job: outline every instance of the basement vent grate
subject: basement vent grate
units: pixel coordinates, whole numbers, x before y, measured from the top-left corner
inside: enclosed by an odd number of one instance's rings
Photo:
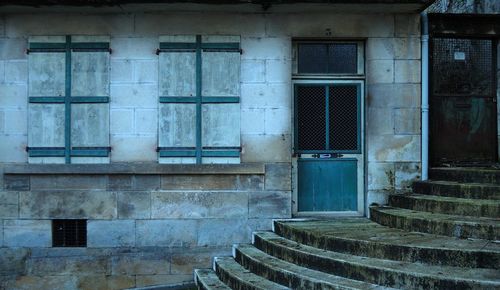
[[[61,219],[57,220],[52,220],[52,235],[53,247],[86,247],[87,243],[87,220],[78,220]]]

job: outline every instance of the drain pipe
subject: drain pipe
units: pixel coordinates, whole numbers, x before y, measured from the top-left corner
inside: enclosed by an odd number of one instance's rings
[[[429,156],[429,86],[428,82],[429,68],[429,39],[428,18],[426,12],[422,12],[421,15],[422,32],[421,39],[421,93],[422,97],[421,102],[421,151],[422,149],[421,162],[422,169],[421,176],[421,180],[427,180],[428,176],[429,162],[428,164]]]

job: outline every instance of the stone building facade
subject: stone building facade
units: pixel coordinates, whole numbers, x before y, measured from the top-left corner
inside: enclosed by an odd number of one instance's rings
[[[381,1],[368,1],[370,5],[328,4],[318,3],[283,5],[129,4],[120,7],[56,7],[0,6],[0,184],[0,286],[9,289],[117,289],[192,281],[192,267],[210,267],[212,256],[229,254],[231,244],[250,242],[251,231],[271,229],[272,219],[305,215],[367,215],[367,207],[373,203],[385,204],[389,193],[406,190],[421,173],[420,87],[421,83],[420,11],[432,1],[395,1],[389,6]],[[306,153],[297,153],[297,91],[310,83],[331,87],[353,86],[357,91],[356,114],[357,151],[321,152],[317,159],[344,158],[353,164],[353,205],[343,210],[300,210],[297,171]],[[301,74],[299,48],[310,43],[320,45],[347,44],[355,48],[357,65],[352,73]],[[84,220],[86,247],[54,247],[55,220]],[[199,63],[200,59],[221,61],[210,68],[210,62]]]

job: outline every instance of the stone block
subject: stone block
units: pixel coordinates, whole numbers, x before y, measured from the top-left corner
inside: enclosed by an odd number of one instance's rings
[[[195,33],[199,34],[238,35],[262,36],[265,32],[265,26],[264,15],[258,14],[239,14],[235,13],[231,14],[214,12],[209,14],[205,13],[187,13],[137,14],[135,17],[135,33],[138,35],[189,35]]]
[[[241,86],[241,108],[257,108],[278,107],[282,107],[291,108],[291,85],[286,83],[258,84],[247,84],[243,83]]]
[[[286,108],[280,107],[282,108],[267,108],[265,111],[265,134],[271,135],[274,134],[290,134],[291,130],[292,116],[290,108]]]
[[[26,51],[27,47],[27,42],[26,38],[0,38],[0,60],[15,60],[26,59],[27,57]]]
[[[414,36],[420,36],[420,14],[397,14],[393,17],[395,17],[395,34],[397,37]]]
[[[419,109],[414,109],[398,108],[394,110],[394,133],[403,135],[408,134],[420,134],[420,119],[421,113]]]
[[[291,79],[292,71],[291,73],[292,67],[292,61],[288,59],[270,60],[271,59],[266,60],[266,82],[271,83],[290,83]]]
[[[277,191],[273,192],[265,191],[262,192],[253,192],[249,193],[249,206],[248,204],[249,212],[249,218],[291,218],[291,191]]]
[[[110,64],[111,64],[111,72],[110,79],[111,83],[128,83],[133,82],[133,78],[134,72],[133,67],[133,63],[131,60],[127,59],[121,59],[119,60],[112,60]],[[113,55],[115,54],[116,50],[113,49]]]
[[[135,112],[135,133],[140,134],[157,134],[158,130],[158,110],[152,109],[136,109]]]
[[[148,253],[142,252],[144,253],[137,253],[125,254],[113,257],[111,262],[112,272],[113,275],[145,275],[170,274],[170,253],[164,253],[160,252]]]
[[[110,111],[110,124],[111,134],[133,134],[134,128],[134,109],[122,109],[114,110],[116,109]]]
[[[113,149],[111,156],[111,162],[129,162],[152,161],[157,161],[157,138],[154,136],[123,136],[111,135],[111,145]]]
[[[182,274],[186,275],[192,273],[195,268],[212,268],[212,258],[215,253],[210,251],[201,252],[196,250],[188,253],[176,253],[172,255],[171,266],[171,274]]]
[[[368,67],[367,75],[368,81],[367,79],[368,84],[372,84],[393,83],[394,81],[394,60],[367,60],[367,69]]]
[[[236,219],[202,219],[198,221],[198,241],[197,245],[202,247],[209,246],[229,246],[235,243],[246,243],[250,242],[250,236],[247,223],[248,219]]]
[[[380,189],[389,190],[393,190],[395,186],[395,175],[396,175],[394,163],[390,162],[368,162],[368,182],[367,186],[368,190],[382,190]]]
[[[368,148],[368,161],[389,162],[413,162],[420,162],[420,146],[421,144],[419,135],[383,135],[381,136],[369,136],[367,142],[370,146]]]
[[[28,13],[26,14],[11,14],[5,17],[6,23],[6,35],[10,37],[23,37],[27,35],[102,35],[125,36],[134,34],[134,14],[77,14],[69,13],[51,14],[49,18],[46,14],[38,14]]]
[[[112,84],[110,88],[111,88],[111,109],[124,108],[126,107],[131,108],[158,108],[158,87],[156,84],[143,83],[139,84]]]
[[[3,176],[4,180],[4,188],[7,190],[15,190],[26,191],[30,189],[30,180],[29,176],[23,175],[5,175]]]
[[[156,190],[160,189],[160,176],[158,175],[135,175],[133,179],[133,189],[136,190]]]
[[[393,110],[389,108],[368,108],[368,112],[367,117],[368,119],[367,124],[366,131],[368,135],[385,135],[390,134],[391,136],[394,132],[393,114]]]
[[[322,13],[283,14],[276,14],[269,18],[266,29],[267,36],[280,36],[285,35],[295,37],[302,37],[306,35],[309,37],[324,37],[327,32],[333,37],[392,37],[394,34],[394,16],[390,14],[348,14],[350,13],[336,14],[333,18],[331,13],[326,12]]]
[[[135,285],[135,280],[134,276],[120,275],[85,275],[83,276],[78,276],[78,289],[86,290],[105,289],[109,290],[132,289]]]
[[[51,220],[3,220],[4,232],[4,246],[11,247],[50,247],[52,242],[51,231]]]
[[[81,191],[77,190],[71,191],[58,191],[49,189],[44,191],[20,192],[19,213],[21,218],[47,219],[51,218],[96,219],[109,219],[117,217],[116,202],[116,196],[114,192],[109,192],[89,190]]]
[[[42,290],[52,290],[56,289],[60,290],[67,289],[80,289],[77,276],[60,275],[42,276],[36,276],[30,275],[28,276],[20,276],[10,279],[4,281],[0,281],[0,285],[6,289],[27,290],[35,289]]]
[[[161,188],[168,190],[259,190],[263,188],[263,177],[258,175],[163,175],[161,178]]]
[[[0,191],[0,204],[5,204],[18,205],[18,192],[12,191]]]
[[[5,83],[5,61],[0,61],[0,83]]]
[[[136,275],[135,277],[136,283],[136,287],[141,287],[159,285],[167,285],[176,284],[184,282],[189,282],[193,280],[193,274],[186,275],[188,274],[175,274],[173,275]]]
[[[151,192],[141,192],[133,191],[131,192],[121,192],[117,193],[118,197],[118,218],[123,219],[147,219],[151,217]]]
[[[189,247],[195,245],[197,242],[197,224],[196,220],[136,220],[136,246],[150,246]]]
[[[394,38],[369,38],[366,43],[366,60],[390,60],[394,59],[395,55],[395,51]]]
[[[107,181],[107,177],[102,175],[36,175],[31,177],[31,190],[76,190],[83,189],[104,190],[106,189]]]
[[[254,219],[249,219],[248,221],[248,225],[250,233],[251,236],[253,232],[258,231],[271,231],[272,229],[273,222],[274,218],[256,218]]]
[[[266,68],[264,60],[245,60],[245,59],[241,61],[241,83],[261,83],[265,82],[266,76]]]
[[[28,131],[27,119],[28,119],[26,110],[4,110],[5,121],[5,125],[4,132],[7,134],[18,134],[27,135]]]
[[[420,59],[421,55],[420,38],[416,37],[410,37],[406,38],[394,38],[394,55],[396,59]]]
[[[27,108],[27,84],[6,84],[0,83],[0,106],[13,106],[19,108]]]
[[[139,83],[158,83],[158,60],[138,60],[134,61],[134,82]]]
[[[291,158],[291,136],[287,134],[275,135],[263,135],[241,134],[242,144],[242,162],[290,162]]]
[[[6,61],[5,64],[5,82],[8,83],[26,83],[28,79],[28,64],[26,60],[17,60],[15,61]]]
[[[27,162],[27,153],[25,149],[27,145],[27,135],[15,135],[0,135],[0,162]]]
[[[190,192],[182,192],[153,192],[151,195],[151,214],[153,219],[170,218],[189,218],[194,219],[217,218],[235,218],[248,216],[248,194],[245,192]]]
[[[108,274],[111,272],[108,268],[108,257],[76,256],[61,256],[59,257],[51,257],[31,258],[29,262],[30,265],[29,270],[29,274],[37,276],[60,275],[81,275],[104,274]]]
[[[241,109],[241,134],[265,134],[265,109],[262,109]]]
[[[395,83],[420,83],[421,77],[421,69],[419,60],[395,60]]]
[[[395,183],[396,189],[400,190],[404,190],[411,193],[411,186],[414,181],[418,180],[421,176],[421,164],[417,163],[409,162],[410,163],[402,162],[395,162]]]
[[[135,246],[135,220],[89,220],[87,227],[87,247],[131,247]]]
[[[130,60],[135,59],[156,59],[157,57],[155,53],[159,46],[158,37],[144,37],[111,37],[111,46],[113,49],[113,53],[111,56],[112,59],[126,59]]]
[[[133,175],[109,175],[108,177],[108,181],[107,190],[132,190],[133,188]]]
[[[8,219],[13,218],[18,218],[19,214],[18,204],[10,204],[0,203],[0,218]]]
[[[291,191],[291,163],[274,163],[272,164],[265,164],[265,190],[272,190]]]
[[[291,60],[291,39],[288,37],[242,37],[241,42],[241,47],[243,51],[241,58],[246,60],[253,59],[263,59],[268,60],[272,59],[277,60]]]
[[[377,190],[369,190],[367,194],[367,207],[373,204],[383,205],[387,205],[388,203],[388,197],[392,192],[393,191]],[[369,211],[366,212],[369,213]]]
[[[26,263],[28,259],[30,254],[28,249],[24,248],[0,248],[0,276],[13,275],[22,275],[26,273]]]
[[[418,108],[420,105],[421,92],[420,85],[416,84],[378,84],[376,85],[367,85],[367,92],[368,97],[367,102],[367,106],[370,108],[393,108],[397,107],[414,108]]]

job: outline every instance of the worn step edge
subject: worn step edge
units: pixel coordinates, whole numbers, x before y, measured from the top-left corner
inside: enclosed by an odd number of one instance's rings
[[[445,180],[463,182],[474,182],[500,184],[500,170],[483,168],[430,168],[429,171],[429,178],[432,180]]]
[[[418,211],[447,214],[467,216],[483,217],[496,218],[500,217],[500,201],[479,199],[469,199],[449,197],[444,197],[413,194],[415,195],[409,195],[395,194],[389,196],[389,206],[403,208]]]
[[[412,185],[412,189],[414,193],[429,195],[444,196],[474,199],[485,199],[500,200],[500,185],[493,184],[469,183],[462,183],[451,181],[415,181]]]
[[[403,262],[363,257],[323,250],[294,242],[283,238],[269,232],[256,233],[255,240],[257,248],[273,256],[301,266],[352,279],[393,287],[402,288],[425,289],[435,288],[446,289],[484,289],[490,287],[500,287],[500,280],[480,279],[484,276],[498,277],[499,271],[488,269],[477,269],[473,270],[465,268],[428,265],[424,264]],[[447,275],[442,273],[452,274]]]
[[[215,270],[209,269],[195,269],[194,272],[194,279],[195,283],[199,290],[209,290],[216,289],[231,290],[231,288],[222,282],[218,277],[214,271]]]
[[[338,233],[329,233],[309,231],[293,227],[293,223],[289,227],[288,222],[274,221],[274,232],[278,235],[296,242],[325,250],[334,251],[353,255],[409,262],[418,262],[436,265],[477,268],[497,268],[500,264],[500,251],[476,250],[468,249],[464,240],[443,236],[436,236],[425,233],[417,233],[425,238],[438,238],[445,241],[449,239],[458,244],[458,248],[444,247],[430,247],[425,244],[421,246],[414,244],[408,245],[402,240],[393,240],[385,242],[369,240],[370,239],[358,239],[350,237],[343,237]],[[484,242],[479,245],[479,241],[468,241],[477,244],[479,249],[492,241],[482,240]],[[398,235],[405,233],[409,234],[399,229],[387,228],[387,231],[392,231]],[[372,222],[374,226],[382,227],[382,226]],[[364,230],[362,229],[352,229],[355,230]]]
[[[370,219],[382,225],[394,228],[398,228],[403,230],[428,233],[432,234],[450,236],[460,238],[469,238],[493,240],[499,240],[500,224],[496,219],[478,218],[440,214],[427,213],[398,208],[386,207],[380,207],[372,206],[370,209]]]
[[[361,281],[354,280],[303,267],[280,259],[272,256],[262,251],[251,245],[240,244],[235,246],[235,259],[246,268],[257,274],[282,285],[286,285],[293,289],[342,289],[346,290],[361,289],[392,289],[387,287],[377,285]]]
[[[288,288],[279,284],[275,283],[257,275],[246,269],[235,261],[233,257],[216,257],[214,260],[214,268],[220,280],[233,289],[246,290],[287,290]]]

